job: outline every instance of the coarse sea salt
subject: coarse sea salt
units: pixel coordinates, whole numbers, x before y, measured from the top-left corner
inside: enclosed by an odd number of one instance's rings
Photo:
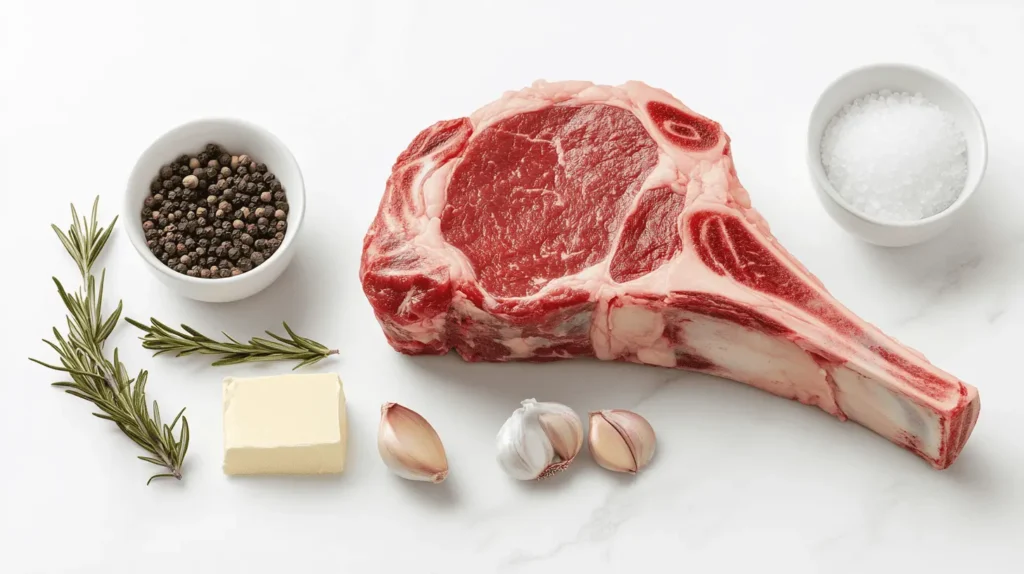
[[[963,190],[968,172],[966,141],[953,116],[919,94],[882,90],[856,99],[843,107],[830,121],[824,132],[821,144],[821,160],[828,178],[835,190],[855,209],[876,219],[888,222],[907,222],[932,216],[949,207]]]

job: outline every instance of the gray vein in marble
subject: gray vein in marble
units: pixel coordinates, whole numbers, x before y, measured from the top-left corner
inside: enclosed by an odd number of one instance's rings
[[[967,275],[978,268],[986,258],[982,253],[973,253],[959,260],[938,274],[937,285],[929,290],[928,295],[920,300],[920,304],[911,312],[895,321],[894,325],[902,327],[928,315],[929,311],[942,302],[945,297],[963,287]]]
[[[622,507],[615,503],[620,499],[634,493],[632,489],[624,491],[615,486],[611,486],[602,501],[589,517],[579,528],[572,538],[558,542],[553,546],[542,552],[528,552],[518,549],[512,552],[502,565],[503,570],[516,569],[520,566],[552,558],[569,548],[583,544],[605,541],[613,537],[622,524],[626,523],[631,517],[616,511]]]

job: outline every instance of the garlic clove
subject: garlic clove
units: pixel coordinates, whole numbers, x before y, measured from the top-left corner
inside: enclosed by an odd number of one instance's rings
[[[656,435],[649,422],[638,414],[625,410],[603,410],[590,413],[590,422],[589,437],[592,456],[599,465],[609,470],[620,472],[635,473],[649,464],[654,455],[656,443]]]
[[[381,409],[381,417],[378,432],[378,448],[381,458],[391,471],[399,476],[410,480],[440,483],[448,476],[448,465],[445,450],[438,435],[432,426],[418,413],[396,403],[385,403]]]
[[[548,477],[566,468],[582,448],[583,438],[582,422],[576,413],[564,405],[556,403],[544,403],[528,398],[502,426],[497,436],[498,462],[506,473],[519,480],[530,480]]]
[[[546,435],[550,440],[555,454],[563,461],[572,461],[582,448],[584,435],[581,421],[574,411],[563,405],[556,403],[545,403],[547,411],[539,415],[539,422]]]

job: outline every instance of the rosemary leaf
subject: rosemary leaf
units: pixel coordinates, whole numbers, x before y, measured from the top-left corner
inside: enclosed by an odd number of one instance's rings
[[[153,418],[149,413],[145,391],[148,374],[144,369],[135,379],[129,378],[125,365],[121,363],[116,348],[112,354],[112,361],[105,358],[102,349],[120,318],[124,305],[119,301],[114,311],[104,319],[103,298],[105,283],[105,269],[101,273],[98,283],[91,270],[110,237],[117,217],[106,227],[100,227],[97,216],[99,199],[95,198],[89,219],[80,216],[75,206],[71,206],[72,224],[66,232],[55,225],[51,226],[80,273],[82,284],[75,292],[69,292],[57,278],[53,278],[59,297],[67,310],[67,336],[63,335],[55,326],[52,330],[55,342],[43,340],[60,358],[60,366],[30,358],[34,362],[52,370],[69,373],[71,380],[51,383],[69,394],[94,404],[101,412],[92,413],[95,417],[113,422],[126,436],[151,455],[138,457],[167,470],[151,477],[147,484],[160,477],[182,479],[181,471],[188,446],[187,420],[180,411],[170,426],[161,424],[158,404],[153,402]],[[173,433],[180,420],[181,426],[177,440]]]
[[[154,356],[166,353],[174,353],[178,357],[194,354],[217,355],[221,357],[212,362],[212,366],[224,366],[252,362],[285,361],[298,361],[296,368],[310,365],[338,352],[312,340],[298,335],[284,322],[283,327],[290,337],[284,337],[266,330],[269,339],[253,337],[245,344],[223,332],[227,342],[215,340],[182,323],[180,331],[152,317],[148,325],[126,316],[125,321],[144,332],[141,338],[143,348],[154,351]]]

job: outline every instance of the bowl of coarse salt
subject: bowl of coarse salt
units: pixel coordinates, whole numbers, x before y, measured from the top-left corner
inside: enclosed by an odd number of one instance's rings
[[[949,228],[979,185],[987,165],[987,143],[983,121],[969,98],[955,85],[931,71],[904,64],[878,64],[855,69],[835,80],[823,93],[812,111],[808,133],[808,165],[818,196],[828,214],[848,232],[869,243],[889,247],[907,246],[929,240]]]

